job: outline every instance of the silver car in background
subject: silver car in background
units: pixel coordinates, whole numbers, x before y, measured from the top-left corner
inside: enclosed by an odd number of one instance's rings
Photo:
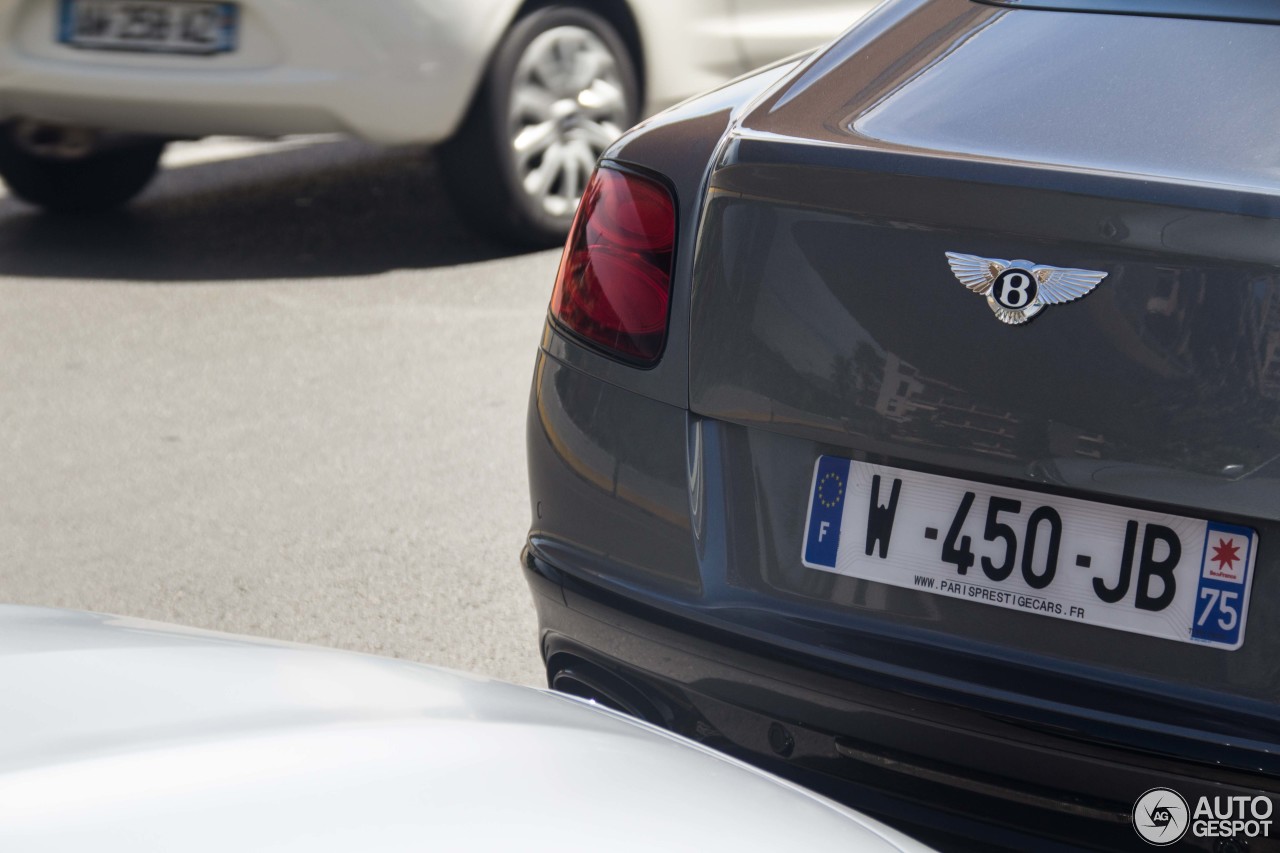
[[[642,116],[758,66],[833,38],[873,5],[869,0],[609,0],[549,3],[514,0],[136,0],[0,0],[0,158],[0,174],[15,194],[49,210],[81,212],[115,208],[142,190],[154,174],[166,139],[225,134],[269,137],[308,133],[343,133],[386,144],[443,144],[441,152],[447,188],[470,222],[505,238],[532,244],[562,238],[598,155]]]

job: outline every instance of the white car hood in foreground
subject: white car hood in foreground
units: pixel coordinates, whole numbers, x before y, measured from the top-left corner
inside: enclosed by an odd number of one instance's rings
[[[115,617],[43,609],[0,607],[0,849],[30,851],[138,850],[297,851],[301,853],[439,849],[761,850],[856,851],[924,850],[898,834],[813,795],[650,727],[564,697],[395,660],[253,640]]]

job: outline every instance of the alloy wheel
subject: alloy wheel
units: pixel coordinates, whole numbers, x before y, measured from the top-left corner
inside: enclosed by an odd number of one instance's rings
[[[616,57],[600,37],[585,27],[567,25],[552,28],[533,38],[518,60],[512,82],[509,115],[509,136],[517,180],[530,199],[552,217],[571,216],[600,155],[628,127],[631,111]]]

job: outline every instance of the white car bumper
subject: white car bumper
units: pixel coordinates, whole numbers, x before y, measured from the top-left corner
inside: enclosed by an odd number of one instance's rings
[[[382,143],[432,142],[447,137],[461,120],[485,66],[489,51],[508,21],[510,0],[240,0],[237,48],[231,52],[205,56],[152,54],[80,49],[58,43],[59,0],[0,0],[0,120],[21,117],[132,132],[194,137],[215,134],[274,136],[295,133],[344,132]]]

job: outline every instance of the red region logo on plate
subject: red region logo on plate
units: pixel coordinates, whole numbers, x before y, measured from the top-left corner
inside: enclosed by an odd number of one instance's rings
[[[1210,533],[1207,543],[1202,577],[1235,582],[1241,582],[1246,566],[1249,542],[1247,537],[1215,530]]]

